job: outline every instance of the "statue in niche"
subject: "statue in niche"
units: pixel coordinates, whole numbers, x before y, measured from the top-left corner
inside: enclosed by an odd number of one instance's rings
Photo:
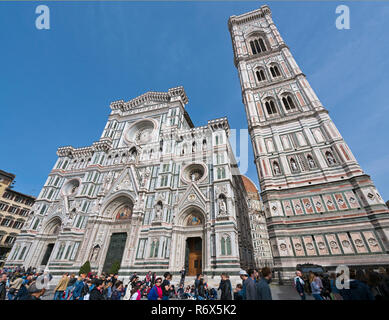
[[[298,171],[297,165],[294,159],[291,159],[290,162],[292,169],[292,171]]]
[[[219,197],[218,200],[218,211],[219,215],[225,215],[227,214],[227,210],[225,198],[223,197]]]
[[[273,163],[274,171],[275,175],[277,175],[281,174],[280,168],[277,162],[275,162]]]
[[[155,220],[161,220],[162,216],[162,203],[160,202],[158,202],[155,207]]]
[[[327,152],[326,155],[328,163],[331,165],[335,164],[335,160],[331,153],[329,152]]]
[[[99,254],[100,248],[100,247],[101,246],[97,245],[93,248],[92,252],[91,259],[92,262],[96,262]]]
[[[313,158],[309,157],[308,156],[308,161],[310,169],[311,168],[315,168],[315,166],[316,166],[314,161]]]
[[[144,172],[142,173],[141,173],[140,177],[141,187],[145,187],[148,179],[151,173],[149,169],[150,168],[145,168]]]
[[[103,187],[104,191],[108,191],[110,188],[112,184],[114,178],[112,172],[109,172],[106,176],[104,180],[104,182]]]

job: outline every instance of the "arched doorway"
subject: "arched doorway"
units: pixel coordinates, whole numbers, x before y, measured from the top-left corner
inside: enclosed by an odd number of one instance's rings
[[[202,231],[204,223],[202,214],[197,210],[191,210],[184,220],[185,233],[188,235],[185,240],[185,267],[186,271],[189,276],[193,276],[202,273],[203,267],[203,250]]]
[[[127,232],[123,232],[127,229],[124,227],[131,223],[132,214],[133,210],[133,203],[130,199],[125,197],[121,197],[120,199],[116,199],[115,202],[120,203],[113,211],[113,225],[121,225],[123,228],[116,229],[118,231],[111,234],[102,271],[106,273],[116,272],[120,267],[125,249],[127,240]]]
[[[45,229],[44,230],[44,234],[48,236],[48,240],[46,246],[46,247],[42,248],[46,251],[45,252],[41,261],[41,266],[46,266],[48,263],[54,247],[55,243],[56,240],[61,228],[61,224],[62,222],[60,218],[56,217],[49,221]]]

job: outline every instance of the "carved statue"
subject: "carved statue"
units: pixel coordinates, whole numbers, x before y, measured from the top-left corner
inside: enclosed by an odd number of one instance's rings
[[[155,220],[160,220],[162,217],[162,205],[160,203],[156,203],[158,204],[155,207]]]
[[[112,172],[109,172],[106,176],[104,180],[103,187],[104,191],[108,191],[110,188],[113,180],[113,176]]]
[[[219,215],[226,215],[227,213],[226,203],[224,198],[219,198],[218,201],[218,207]]]
[[[316,167],[315,166],[315,163],[313,159],[312,158],[308,158],[309,167],[312,168]]]
[[[96,262],[99,254],[100,249],[100,245],[99,247],[98,245],[94,247],[92,251],[91,260],[92,262]]]
[[[278,163],[274,162],[276,163],[273,164],[274,170],[275,175],[277,175],[281,173],[280,171],[280,167],[279,167]]]
[[[151,173],[149,169],[150,168],[146,168],[142,174],[141,172],[140,179],[141,183],[141,187],[144,187],[146,184],[149,177]]]
[[[328,152],[327,155],[327,159],[329,164],[331,165],[335,163],[335,160],[331,153]]]

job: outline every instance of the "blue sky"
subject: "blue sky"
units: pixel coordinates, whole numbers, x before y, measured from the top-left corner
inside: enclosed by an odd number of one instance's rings
[[[99,139],[110,111],[109,102],[119,99],[129,100],[147,91],[165,91],[169,88],[183,84],[189,98],[187,109],[195,125],[203,125],[210,119],[227,116],[232,128],[246,128],[247,124],[241,98],[238,76],[233,61],[232,47],[227,25],[228,17],[259,8],[264,2],[224,2],[74,2],[68,3],[0,2],[0,120],[0,136],[1,142],[0,169],[16,174],[15,190],[34,195],[38,194],[56,160],[56,151],[59,146],[70,145],[77,147],[87,146]],[[270,2],[274,20],[295,58],[364,170],[371,175],[384,199],[389,200],[389,165],[388,130],[389,44],[389,2],[347,2],[351,12],[351,30],[339,30],[335,28],[336,6],[345,2]],[[50,7],[51,30],[37,30],[35,26],[35,9],[38,4],[46,4]],[[249,176],[258,184],[250,145]]]

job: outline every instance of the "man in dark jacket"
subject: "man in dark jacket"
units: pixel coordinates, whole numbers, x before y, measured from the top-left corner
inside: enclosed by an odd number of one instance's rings
[[[45,288],[37,288],[36,283],[32,283],[24,295],[19,298],[18,300],[41,300],[40,297],[43,296],[46,290]]]
[[[269,283],[271,282],[272,274],[270,268],[266,267],[262,269],[262,276],[260,280],[256,285],[257,297],[258,300],[272,300],[272,297],[270,288]]]
[[[301,300],[306,300],[305,292],[304,291],[304,287],[305,283],[303,279],[302,278],[302,272],[298,270],[297,272],[296,270],[296,276],[293,281],[294,281],[294,285],[296,290],[300,296],[301,298]]]
[[[249,269],[248,272],[249,277],[245,280],[245,300],[258,300],[257,296],[255,280],[255,273],[254,269]]]
[[[344,285],[349,285],[348,289],[345,288],[340,290],[340,294],[343,298],[343,300],[375,300],[375,299],[371,291],[367,285],[361,281],[355,279],[356,275],[356,271],[352,268],[350,271],[350,280]]]
[[[1,276],[0,281],[0,300],[5,300],[6,298],[6,286],[7,278],[7,274],[3,273]]]
[[[99,279],[96,279],[94,284],[95,284],[94,288],[91,290],[89,300],[105,300],[103,295],[102,292],[103,285],[103,281]]]
[[[227,276],[228,275],[224,273],[222,274],[221,275],[221,281],[219,285],[219,289],[221,290],[221,295],[220,300],[232,300],[231,285],[231,283]]]

